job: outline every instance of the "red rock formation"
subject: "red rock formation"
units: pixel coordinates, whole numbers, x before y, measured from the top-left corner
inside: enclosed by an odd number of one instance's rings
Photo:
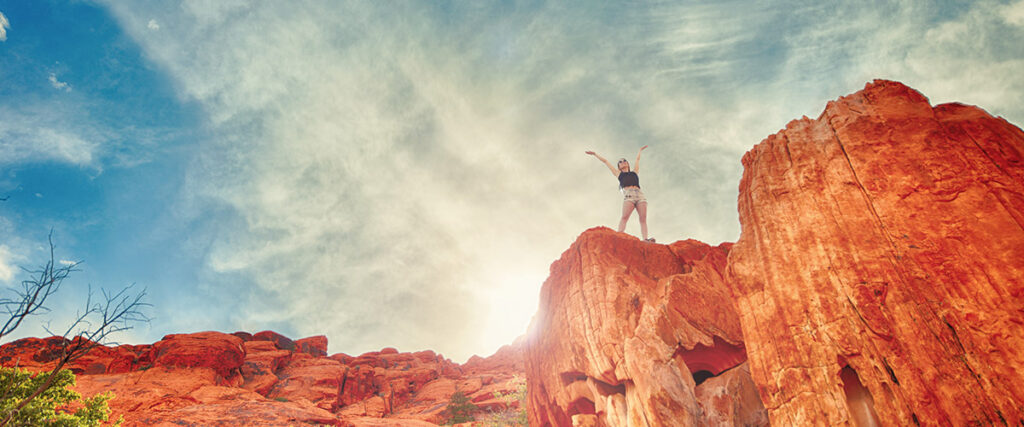
[[[523,375],[521,348],[507,345],[491,358],[474,357],[467,370],[434,352],[401,353],[391,348],[354,357],[339,353],[326,358],[327,340],[322,336],[293,340],[268,330],[258,334],[206,332],[169,335],[153,345],[99,347],[67,367],[78,374],[77,391],[87,396],[111,390],[117,396],[110,403],[114,419],[123,415],[128,425],[279,425],[398,426],[435,425],[445,419],[444,412],[454,390],[460,390],[484,410],[505,410],[508,404],[494,395],[514,391]],[[40,371],[53,367],[62,338],[28,338],[0,346],[0,363]]]
[[[202,367],[209,368],[225,379],[237,376],[237,369],[242,365],[245,353],[242,344],[242,340],[235,336],[216,332],[201,332],[192,334],[180,334],[168,335],[151,347],[149,358],[154,366],[180,367],[193,368]]]
[[[932,107],[923,95],[894,81],[875,81],[859,92],[830,103],[818,119],[797,119],[744,155],[739,205],[742,236],[729,255],[729,283],[735,295],[752,374],[774,425],[868,425],[875,418],[883,425],[1024,425],[1024,213],[1024,132],[1002,119],[992,117],[979,108],[954,103]]]
[[[714,247],[692,240],[663,245],[642,242],[633,237],[604,228],[586,230],[552,267],[549,279],[543,285],[538,313],[531,325],[526,344],[526,368],[529,391],[531,426],[604,425],[658,426],[671,425],[701,425],[715,419],[735,418],[717,411],[723,408],[732,411],[732,405],[719,403],[721,392],[702,392],[698,381],[730,371],[735,376],[746,377],[742,333],[722,276],[730,244]],[[757,401],[752,381],[731,381],[736,387],[716,387],[736,394],[735,402]],[[709,400],[699,401],[697,395],[708,396]],[[757,405],[746,408],[756,413]]]

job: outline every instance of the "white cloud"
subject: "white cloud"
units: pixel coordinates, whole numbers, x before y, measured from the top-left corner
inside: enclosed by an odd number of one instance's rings
[[[89,165],[93,163],[96,145],[77,136],[62,130],[46,128],[36,129],[29,129],[29,134],[20,134],[25,137],[10,141],[6,141],[4,129],[0,126],[0,143],[0,163],[11,163],[36,159],[51,159],[79,165]]]
[[[0,107],[0,165],[31,161],[55,161],[100,169],[96,159],[101,148],[98,142],[103,139],[100,132],[87,125],[76,127],[75,120],[55,120],[54,118],[67,118],[68,114],[62,112],[57,109],[45,110],[41,107],[22,106],[22,109],[14,110]]]
[[[72,89],[68,83],[58,80],[56,74],[51,72],[49,75],[48,79],[52,86],[53,87],[58,90],[63,90],[69,93]]]
[[[155,19],[150,19],[147,24],[147,28],[151,30],[158,30],[160,29],[160,25],[158,23]]]
[[[1008,24],[1019,26],[1024,26],[1024,0],[1018,0],[1017,2],[1003,6],[1000,12],[1001,12],[1002,17]]]
[[[620,202],[613,176],[582,151],[590,148],[609,157],[632,156],[646,142],[642,181],[651,204],[651,233],[663,243],[692,236],[713,243],[738,238],[735,201],[742,153],[791,119],[820,112],[827,100],[855,90],[874,77],[902,79],[936,99],[978,102],[1013,120],[1024,120],[1024,107],[1014,105],[1024,90],[1012,53],[994,46],[993,3],[983,3],[949,24],[966,26],[968,33],[948,40],[927,32],[941,19],[924,1],[875,8],[846,3],[761,10],[742,2],[589,9],[552,2],[534,9],[409,3],[398,7],[355,2],[320,11],[302,7],[195,1],[160,10],[136,10],[138,3],[115,3],[114,12],[152,58],[175,79],[182,95],[202,104],[215,135],[189,169],[180,213],[190,221],[211,221],[210,232],[194,239],[207,256],[208,269],[199,290],[235,313],[238,325],[287,324],[302,334],[328,333],[334,351],[359,352],[393,344],[403,349],[433,348],[457,359],[492,350],[524,331],[549,264],[588,226],[616,224]],[[140,30],[154,14],[177,31],[173,34]],[[954,72],[957,67],[980,73],[976,76]],[[1010,32],[1006,50],[1021,36]],[[635,218],[626,231],[638,233]]]
[[[14,276],[16,268],[11,264],[13,256],[8,245],[0,245],[0,282],[10,282]]]
[[[9,22],[6,16],[0,11],[0,41],[6,41],[7,37],[7,31],[10,27]]]
[[[956,102],[978,105],[994,114],[1003,116],[1016,123],[1024,123],[1024,108],[1013,94],[1024,93],[1024,26],[1010,27],[1003,24],[1006,9],[995,1],[970,2],[970,7],[953,19],[940,19],[938,23],[927,22],[920,17],[927,8],[904,8],[896,11],[888,22],[899,22],[903,24],[882,26],[877,32],[863,34],[860,39],[865,48],[851,57],[857,66],[855,75],[864,76],[872,75],[900,80],[924,93],[933,103]],[[887,46],[880,57],[873,50],[878,46]]]

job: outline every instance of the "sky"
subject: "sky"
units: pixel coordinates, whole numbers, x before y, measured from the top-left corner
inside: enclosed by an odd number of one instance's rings
[[[50,310],[5,339],[45,335],[47,321],[54,330],[71,319],[90,289],[146,289],[151,322],[111,338],[123,343],[151,343],[172,332],[273,330],[294,338],[326,334],[330,353],[358,354],[392,346],[402,351],[435,350],[460,363],[473,354],[485,356],[525,333],[551,263],[587,228],[618,225],[622,197],[608,169],[583,151],[632,160],[645,144],[639,176],[649,202],[649,231],[660,243],[693,238],[713,244],[739,239],[736,205],[743,153],[791,120],[820,114],[827,101],[856,91],[875,78],[899,80],[924,93],[935,104],[955,101],[979,106],[1020,126],[1024,117],[1024,1],[631,1],[627,2],[465,1],[183,1],[179,2],[0,0],[0,200],[0,284],[10,294],[48,256],[47,235],[52,232],[58,261],[83,261],[48,304]],[[640,234],[635,216],[625,232]]]

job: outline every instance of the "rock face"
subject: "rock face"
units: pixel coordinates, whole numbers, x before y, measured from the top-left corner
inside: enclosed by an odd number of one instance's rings
[[[764,425],[767,421],[747,369],[741,329],[723,278],[729,244],[714,247],[692,240],[665,245],[642,242],[633,237],[602,227],[585,231],[551,268],[551,275],[542,287],[539,309],[527,335],[526,356],[530,425],[537,426],[600,425],[663,426],[705,425],[712,420],[743,418],[752,425]],[[717,384],[707,378],[725,374],[735,378]],[[743,402],[741,409],[729,402]]]
[[[739,205],[742,236],[729,254],[728,283],[735,296],[751,370],[773,425],[912,425],[1024,425],[1024,213],[1024,132],[976,107],[953,104],[932,107],[923,95],[897,82],[875,81],[859,92],[830,103],[818,119],[797,119],[744,155]]]
[[[525,346],[531,425],[761,425],[769,420],[775,425],[1024,425],[1024,235],[1024,131],[977,108],[958,104],[931,106],[923,95],[897,82],[875,81],[859,92],[830,103],[818,119],[798,119],[745,154],[739,201],[742,234],[738,244],[713,247],[692,241],[656,246],[604,229],[587,230],[553,265]]]
[[[114,419],[123,415],[128,425],[183,425],[208,426],[267,425],[409,426],[438,424],[446,419],[446,408],[454,391],[463,391],[484,413],[515,408],[518,402],[503,400],[499,395],[516,391],[524,375],[521,344],[506,346],[490,358],[475,357],[462,367],[433,352],[401,353],[391,348],[354,357],[342,353],[326,356],[327,340],[322,335],[294,341],[276,332],[266,331],[255,334],[207,332],[169,335],[153,345],[99,347],[66,367],[78,375],[76,390],[87,397],[110,390],[116,395],[110,402]],[[28,338],[0,346],[0,364],[40,371],[52,367],[62,338]]]

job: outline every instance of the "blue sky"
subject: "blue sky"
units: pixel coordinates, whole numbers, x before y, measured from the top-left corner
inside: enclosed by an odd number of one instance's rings
[[[65,2],[0,0],[0,195],[0,207],[0,285],[15,286],[26,277],[17,268],[41,263],[47,234],[52,228],[60,259],[86,261],[50,306],[54,326],[73,314],[87,286],[117,288],[134,282],[149,290],[153,322],[117,338],[126,342],[153,342],[166,333],[272,329],[293,337],[327,334],[333,352],[359,353],[393,345],[406,352],[429,348],[461,361],[473,354],[487,355],[525,331],[550,264],[586,227],[616,224],[621,201],[614,178],[583,150],[629,159],[647,143],[640,179],[650,202],[650,233],[664,243],[691,237],[711,243],[737,240],[740,231],[735,206],[743,152],[794,118],[818,115],[828,100],[857,90],[874,78],[897,79],[923,92],[934,103],[957,101],[978,105],[1019,125],[1024,115],[1024,1],[930,2],[383,2]],[[42,335],[36,323],[20,334]],[[638,235],[635,218],[626,231]]]

